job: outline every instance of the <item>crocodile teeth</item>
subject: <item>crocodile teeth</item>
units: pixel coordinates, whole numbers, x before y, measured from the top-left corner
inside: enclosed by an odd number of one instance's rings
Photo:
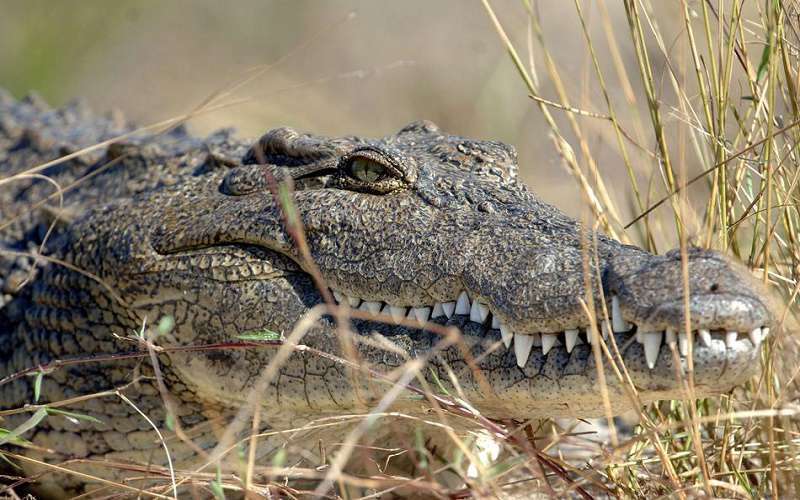
[[[399,324],[407,315],[407,308],[398,306],[393,306],[386,304],[383,308],[381,312],[382,314],[386,314],[391,316],[396,324]]]
[[[456,306],[456,302],[445,302],[441,304],[442,309],[445,315],[448,319],[452,317],[455,311]]]
[[[613,296],[611,301],[612,305],[612,327],[614,332],[618,333],[628,331],[631,329],[631,325],[625,321],[622,315],[620,307],[619,300],[617,296]]]
[[[643,344],[643,333],[645,333],[641,330],[637,330],[635,334],[635,339],[637,343],[642,344]]]
[[[665,333],[666,333],[665,338],[667,345],[672,346],[676,345],[677,343],[677,338],[676,333],[674,329],[667,329]]]
[[[663,335],[663,332],[644,332],[642,336],[646,361],[650,369],[654,368],[656,364]]]
[[[685,357],[688,353],[688,338],[686,332],[681,332],[678,336],[678,343],[680,354]]]
[[[415,307],[411,309],[411,314],[413,313],[417,320],[421,323],[426,323],[431,315],[431,308],[427,307]]]
[[[767,337],[769,335],[770,329],[767,327],[762,327],[762,339]]]
[[[524,368],[525,364],[526,364],[532,348],[534,339],[532,335],[518,334],[514,334],[514,346],[517,364],[520,368]]]
[[[606,321],[602,321],[601,326],[601,331],[604,339],[607,340],[608,338],[609,333],[609,329],[608,322]]]
[[[546,355],[552,348],[556,343],[558,339],[557,334],[541,334],[542,352]]]
[[[394,318],[395,322],[399,323],[401,321],[406,317],[407,313],[407,308],[398,306],[390,306],[390,315]]]
[[[465,315],[470,314],[471,306],[469,298],[466,291],[462,291],[459,296],[456,303],[455,310],[455,314],[461,315]]]
[[[737,337],[738,335],[736,331],[728,331],[725,335],[725,342],[727,347],[733,347],[737,341]]]
[[[472,304],[470,311],[470,320],[477,323],[484,323],[489,314],[489,310],[487,306],[481,303],[476,299]]]
[[[500,322],[499,318],[495,315],[492,316],[491,327],[493,329],[499,329],[500,327]]]
[[[760,328],[756,328],[749,332],[749,337],[754,347],[756,347],[760,346],[762,339],[762,329]]]
[[[382,303],[380,302],[364,301],[359,308],[360,310],[367,311],[374,314],[378,314],[381,310]]]
[[[576,344],[578,339],[578,335],[579,331],[576,329],[565,330],[565,340],[567,352],[571,353],[571,352]],[[544,340],[543,343],[544,345]]]
[[[335,299],[337,303],[342,303],[345,298],[345,296],[339,292],[334,290],[332,292]]]
[[[705,329],[699,329],[698,332],[700,338],[705,347],[711,347],[711,334],[709,330]]]
[[[501,337],[506,348],[510,348],[512,342],[514,338],[514,333],[508,328],[504,325],[501,324],[500,327]]]
[[[433,308],[433,310],[431,314],[431,318],[437,318],[442,316],[446,316],[442,306],[442,303],[436,302]]]
[[[360,298],[347,296],[347,301],[351,308],[357,308],[360,304],[361,303],[361,299]]]

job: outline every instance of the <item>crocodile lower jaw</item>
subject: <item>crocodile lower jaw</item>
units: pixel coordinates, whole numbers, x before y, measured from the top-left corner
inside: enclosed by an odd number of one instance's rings
[[[449,319],[456,315],[469,316],[469,320],[477,324],[489,325],[492,330],[499,330],[504,346],[509,350],[513,344],[513,351],[519,367],[524,368],[534,347],[541,349],[544,356],[556,346],[564,346],[569,354],[576,345],[593,342],[589,327],[583,326],[556,332],[544,332],[518,333],[508,328],[492,312],[488,306],[470,298],[466,291],[462,291],[456,300],[412,307],[392,305],[384,302],[368,301],[331,290],[338,304],[346,303],[350,307],[375,314],[379,313],[393,317],[397,323],[405,319],[414,320],[422,324],[432,319],[444,318]],[[655,368],[662,346],[671,349],[674,345],[682,359],[689,354],[689,342],[685,332],[678,333],[672,329],[657,331],[646,331],[624,320],[620,314],[617,297],[612,297],[610,322],[602,321],[599,326],[604,339],[608,339],[609,322],[614,333],[630,333],[628,341],[622,346],[623,350],[632,340],[642,345],[648,366],[651,370]],[[727,349],[746,344],[757,350],[769,333],[769,327],[763,326],[744,332],[702,329],[694,330],[692,336],[696,345],[711,348]]]

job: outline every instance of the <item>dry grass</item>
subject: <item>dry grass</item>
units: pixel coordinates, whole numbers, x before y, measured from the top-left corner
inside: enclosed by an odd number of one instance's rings
[[[460,396],[429,385],[424,376],[426,361],[448,346],[462,346],[459,332],[431,323],[427,327],[442,334],[442,343],[424,359],[411,359],[400,369],[385,374],[359,365],[347,321],[364,313],[336,307],[306,251],[301,253],[325,296],[327,305],[312,309],[283,342],[246,341],[190,349],[276,349],[276,354],[255,387],[266,387],[283,361],[296,349],[337,360],[354,378],[367,377],[386,388],[380,403],[357,414],[322,418],[297,428],[262,432],[257,396],[228,424],[216,450],[202,453],[203,465],[194,469],[106,463],[140,477],[124,483],[102,481],[94,497],[133,495],[171,498],[181,488],[200,496],[243,492],[250,498],[322,496],[350,498],[374,498],[400,489],[422,496],[454,497],[532,495],[599,497],[754,497],[793,498],[800,495],[800,477],[796,463],[800,446],[794,361],[800,279],[800,260],[798,196],[800,120],[800,13],[792,2],[679,2],[670,11],[684,20],[678,33],[664,33],[649,1],[624,0],[629,31],[612,30],[603,0],[592,9],[580,0],[573,2],[586,42],[582,88],[571,88],[545,40],[535,2],[523,1],[519,12],[528,22],[528,36],[522,42],[510,39],[488,0],[481,0],[488,18],[509,54],[532,101],[550,128],[553,144],[584,195],[584,221],[620,239],[658,252],[668,245],[699,245],[718,249],[744,261],[775,294],[779,325],[762,350],[763,375],[726,396],[694,402],[691,369],[682,383],[687,395],[685,401],[668,401],[635,410],[628,425],[607,415],[608,434],[593,434],[603,423],[559,422],[497,422],[484,418]],[[592,151],[592,136],[608,137],[627,171],[633,211],[641,215],[632,221],[624,220]],[[32,414],[24,425],[0,436],[0,444],[26,444],[20,436],[49,416],[64,416],[70,405],[95,397],[116,397],[136,408],[121,390],[1,412]],[[236,92],[271,68],[264,66],[219,92],[186,115],[142,129],[151,132],[220,108],[251,101]],[[295,434],[324,429],[339,434],[340,441],[322,443],[318,467],[298,467],[286,462]],[[344,358],[337,358],[302,344],[303,334],[327,312],[336,317]],[[377,421],[416,430],[385,449],[370,439]],[[425,417],[392,411],[392,403],[405,391],[426,400],[432,411]],[[177,440],[191,443],[191,435],[178,428],[150,423],[166,451]],[[144,328],[135,340],[141,347],[139,357],[150,359],[157,378],[159,349]],[[291,200],[274,184],[274,195],[285,202],[288,225],[299,249],[305,248],[302,228],[293,224]],[[624,367],[615,367],[609,346],[594,341],[595,356],[609,365],[608,375],[625,379]],[[414,475],[392,475],[380,465],[402,456],[415,465]],[[374,459],[378,472],[366,475],[346,471],[348,461]],[[255,456],[258,442],[282,438],[287,444],[265,458]],[[64,365],[99,361],[86,359],[57,362],[17,376],[36,374],[38,380]],[[602,39],[587,27],[590,12],[601,17]],[[631,73],[621,61],[622,50],[633,51],[637,70]],[[43,466],[49,471],[69,472],[75,460]],[[5,458],[22,462],[32,460],[7,449]],[[542,95],[542,80],[552,83],[553,96]],[[438,448],[429,445],[428,437],[438,435]],[[608,318],[591,318],[596,336],[598,324]],[[21,479],[5,491],[10,494],[25,481]],[[25,173],[38,176],[44,165]],[[611,85],[623,88],[623,93],[609,92]],[[247,438],[236,437],[249,428]]]

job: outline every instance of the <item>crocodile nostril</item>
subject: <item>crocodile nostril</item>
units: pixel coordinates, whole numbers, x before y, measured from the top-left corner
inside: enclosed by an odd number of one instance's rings
[[[719,289],[719,285],[715,283],[710,286],[710,290],[713,294],[713,292],[717,292]]]

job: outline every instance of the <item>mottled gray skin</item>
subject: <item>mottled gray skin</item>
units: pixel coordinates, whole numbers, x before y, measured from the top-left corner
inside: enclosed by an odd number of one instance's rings
[[[58,220],[43,252],[102,278],[125,302],[124,306],[92,278],[60,265],[41,261],[31,273],[32,259],[0,253],[4,305],[0,311],[0,376],[53,360],[136,350],[136,344],[119,339],[168,314],[176,319],[174,330],[156,341],[161,346],[183,346],[235,341],[241,333],[264,329],[288,333],[299,318],[322,300],[297,253],[269,189],[268,177],[295,180],[294,200],[313,257],[329,287],[348,295],[405,307],[455,300],[462,289],[482,302],[516,333],[557,332],[589,324],[579,300],[584,296],[580,224],[535,197],[517,178],[517,155],[509,145],[448,135],[429,122],[416,122],[383,139],[317,137],[285,128],[272,130],[253,146],[224,131],[195,140],[180,129],[161,136],[132,139],[44,170],[64,187],[85,174],[94,174],[66,194],[62,212],[55,197],[42,209],[29,211],[30,205],[53,192],[53,186],[40,180],[18,180],[0,187],[0,221],[21,213],[15,223],[0,232],[0,248],[24,253],[39,247],[50,221]],[[489,417],[512,419],[599,415],[603,409],[591,345],[581,344],[570,353],[561,344],[545,355],[535,347],[524,368],[518,368],[514,354],[500,344],[500,332],[457,315],[435,321],[459,327],[494,394],[481,390],[458,350],[451,347],[430,362],[440,381],[449,386],[445,363],[453,369],[468,400]],[[119,118],[94,116],[79,105],[53,111],[34,98],[18,102],[0,93],[0,173],[4,177],[130,130]],[[592,285],[598,305],[601,291],[618,294],[625,319],[646,329],[684,328],[680,255],[655,256],[597,234],[599,260],[592,264],[603,280]],[[250,398],[252,385],[274,355],[274,348],[159,355],[167,387],[175,398],[182,426],[189,428]],[[163,455],[146,421],[117,398],[107,396],[72,407],[103,420],[76,424],[52,416],[24,437],[61,452],[48,458],[85,457],[163,463]],[[364,383],[360,407],[342,365],[307,353],[294,353],[263,397],[269,423],[276,426],[368,408],[386,392],[386,385]],[[692,328],[745,331],[771,323],[766,302],[743,271],[715,253],[692,249],[689,264]],[[78,364],[45,376],[41,400],[51,402],[121,386],[142,374],[146,378],[125,391],[160,426],[165,414],[147,361]],[[745,340],[728,349],[716,335],[711,347],[694,344],[694,376],[699,396],[727,391],[757,372],[757,351]],[[671,352],[662,348],[656,368],[648,370],[640,343],[630,342],[631,332],[615,334],[642,402],[681,396]],[[413,356],[428,353],[440,337],[424,330],[353,320],[352,329],[361,338],[378,331]],[[33,378],[27,377],[0,386],[0,407],[13,409],[33,401]],[[341,355],[333,320],[325,317],[301,342],[322,351]],[[358,355],[375,370],[388,371],[404,363],[402,355],[359,344]],[[354,159],[382,164],[383,178],[371,183],[352,177]],[[633,405],[608,369],[606,373],[613,410],[618,413]],[[192,451],[175,444],[175,460],[191,462]],[[396,407],[421,410],[421,402],[402,399]],[[196,438],[200,447],[214,446],[208,431]],[[55,476],[64,487],[74,487],[77,481]],[[16,416],[2,425],[11,428],[27,416]],[[108,469],[88,466],[92,474],[109,475]]]

